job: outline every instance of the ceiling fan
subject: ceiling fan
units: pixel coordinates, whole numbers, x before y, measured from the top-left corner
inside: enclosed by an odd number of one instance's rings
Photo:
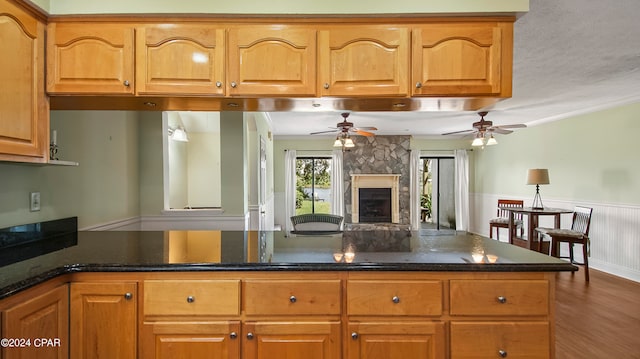
[[[310,133],[311,135],[329,133],[337,133],[343,136],[353,135],[372,136],[376,135],[372,132],[378,129],[374,127],[354,127],[354,123],[347,121],[348,116],[349,117],[350,113],[346,112],[341,114],[343,121],[337,123],[336,128],[328,131],[322,131]]]
[[[511,129],[528,127],[524,124],[517,124],[494,126],[492,121],[485,120],[484,117],[489,113],[485,111],[486,112],[478,112],[478,114],[481,118],[480,121],[472,123],[472,129],[444,133],[443,135],[448,135],[466,133],[470,133],[475,134],[475,138],[472,144],[474,146],[480,146],[485,145],[484,138],[488,137],[486,145],[498,144],[493,135],[494,133],[501,134],[509,134],[513,132]]]

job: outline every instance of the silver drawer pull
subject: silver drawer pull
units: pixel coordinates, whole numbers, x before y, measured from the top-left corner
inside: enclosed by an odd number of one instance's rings
[[[398,296],[394,296],[392,299],[392,302],[396,304],[398,304],[400,302],[400,298]]]
[[[237,337],[237,333],[235,332],[231,332],[229,335],[231,339],[236,339]]]
[[[248,340],[252,340],[254,338],[254,334],[250,332],[246,334],[246,336]]]
[[[357,340],[359,336],[357,332],[353,332],[351,333],[351,337],[353,340]]]
[[[127,300],[131,300],[133,298],[133,294],[129,292],[128,292],[124,294],[124,298]]]
[[[498,353],[501,358],[506,358],[507,356],[507,352],[504,350],[499,350],[499,352]]]
[[[289,301],[292,303],[296,303],[297,301],[297,300],[296,296],[292,295],[291,297],[290,295]]]
[[[503,296],[499,296],[498,298],[497,296],[497,301],[502,304],[505,304],[507,302],[507,298]]]
[[[188,296],[186,299],[186,300],[188,303],[192,303],[195,302],[195,297],[193,296]]]

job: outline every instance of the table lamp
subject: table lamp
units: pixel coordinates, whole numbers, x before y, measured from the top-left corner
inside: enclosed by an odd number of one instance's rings
[[[527,175],[527,185],[536,185],[536,193],[532,205],[532,209],[540,210],[544,209],[540,194],[539,193],[539,185],[545,185],[550,183],[549,178],[548,169],[529,169]]]

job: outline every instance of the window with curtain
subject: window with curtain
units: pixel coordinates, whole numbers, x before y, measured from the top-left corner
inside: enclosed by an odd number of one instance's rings
[[[332,157],[296,157],[296,196],[295,200],[296,214],[317,213],[331,213],[331,179]]]

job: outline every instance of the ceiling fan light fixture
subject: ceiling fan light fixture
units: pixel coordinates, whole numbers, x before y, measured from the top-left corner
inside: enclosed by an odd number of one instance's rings
[[[490,146],[498,144],[497,140],[495,138],[492,133],[486,144],[488,146]]]
[[[350,137],[347,137],[344,142],[344,147],[349,148],[351,148],[355,146],[355,145],[353,141]]]
[[[484,138],[479,134],[473,141],[471,145],[475,147],[482,146],[484,146]]]
[[[333,145],[333,147],[342,147],[343,145],[343,144],[342,140],[338,137],[337,137]]]

